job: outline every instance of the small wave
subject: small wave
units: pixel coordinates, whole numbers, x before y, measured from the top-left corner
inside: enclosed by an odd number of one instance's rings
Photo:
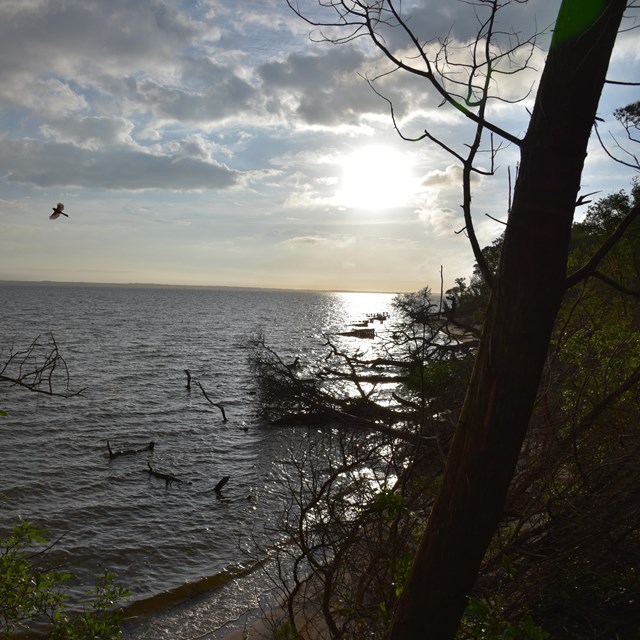
[[[211,576],[207,576],[193,582],[185,583],[176,588],[161,592],[153,596],[132,602],[126,605],[124,609],[126,618],[146,616],[170,608],[201,595],[220,588],[231,581],[250,574],[262,565],[262,560],[247,566],[238,565],[222,571]]]
[[[201,629],[223,609],[226,622],[239,614],[237,602],[247,598],[234,571],[213,573],[246,557],[239,552],[237,540],[251,530],[262,531],[280,512],[282,485],[273,474],[273,465],[291,443],[292,431],[267,429],[256,419],[255,377],[247,362],[247,338],[263,325],[268,344],[287,357],[320,349],[326,327],[343,327],[355,301],[361,300],[363,311],[381,311],[381,297],[330,294],[40,285],[1,287],[8,313],[0,327],[0,348],[27,346],[35,337],[53,331],[72,378],[72,388],[87,388],[83,395],[65,399],[22,393],[8,387],[1,403],[9,415],[3,419],[3,490],[10,497],[0,512],[0,529],[8,529],[18,515],[50,530],[52,538],[65,534],[59,548],[69,554],[69,570],[93,585],[98,564],[118,573],[117,581],[141,598],[161,593],[149,606],[163,608],[201,589],[234,593],[212,611],[194,613]],[[196,389],[185,391],[185,368],[202,382],[210,398],[225,405],[227,423]],[[153,440],[156,444],[153,453],[108,460],[106,439],[114,449],[138,448]],[[166,488],[163,481],[148,477],[147,460],[161,472],[170,473],[185,481]],[[232,476],[221,500],[212,493],[216,482],[225,475]],[[187,638],[164,631],[145,636],[153,640]],[[195,576],[211,573],[213,578],[190,580]]]

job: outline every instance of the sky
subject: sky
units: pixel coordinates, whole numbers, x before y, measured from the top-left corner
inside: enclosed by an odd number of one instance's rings
[[[0,0],[0,280],[167,284],[327,290],[410,292],[429,286],[435,291],[472,272],[473,256],[462,228],[460,167],[455,158],[430,141],[403,141],[394,128],[389,105],[393,105],[396,122],[403,136],[416,139],[427,129],[458,153],[470,142],[470,126],[456,110],[443,105],[421,78],[400,72],[388,74],[392,67],[364,37],[333,44],[289,8],[284,0]],[[540,34],[523,73],[501,76],[488,117],[515,136],[524,135],[559,0],[534,0],[506,8],[501,24],[505,32],[512,28],[525,40],[536,31]],[[426,49],[434,52],[439,38],[448,37],[453,62],[477,30],[478,16],[465,1],[403,0],[401,11]],[[495,160],[495,176],[474,176],[473,215],[482,246],[501,233],[508,208],[508,180],[515,175],[518,148],[505,143]],[[633,171],[611,161],[595,141],[590,147],[582,185],[583,193],[629,190]],[[640,39],[631,28],[620,35],[609,70],[611,80],[640,81]],[[600,129],[609,142],[624,140],[612,110],[640,99],[638,87],[607,85],[600,106]],[[398,29],[387,33],[385,42],[406,61],[416,62],[414,53]],[[314,0],[300,0],[305,15],[327,22],[333,17]],[[48,218],[59,201],[69,217]],[[639,14],[630,12],[624,27],[636,26]],[[348,33],[326,30],[325,36],[344,37]]]

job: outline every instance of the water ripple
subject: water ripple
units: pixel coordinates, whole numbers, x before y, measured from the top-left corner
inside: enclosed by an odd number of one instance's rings
[[[25,393],[12,387],[0,387],[0,406],[10,414],[2,420],[0,450],[3,466],[0,495],[7,497],[0,508],[0,534],[5,532],[18,515],[48,529],[51,540],[61,537],[51,556],[78,576],[77,592],[81,595],[105,568],[117,572],[119,581],[132,591],[134,601],[165,594],[219,575],[247,559],[240,547],[248,543],[282,507],[271,463],[283,455],[289,432],[267,428],[255,416],[253,375],[247,363],[247,339],[263,328],[269,342],[284,358],[321,351],[323,331],[344,329],[349,320],[361,319],[365,313],[389,310],[390,296],[378,295],[58,285],[0,285],[0,303],[4,315],[0,336],[4,358],[11,346],[25,348],[35,337],[52,331],[69,368],[72,388],[86,388],[83,394],[66,400]],[[229,421],[196,390],[186,391],[184,369],[190,369],[214,402],[223,402]],[[106,440],[114,450],[141,448],[154,441],[154,450],[110,460]],[[149,473],[149,466],[180,479],[169,486]],[[221,498],[212,490],[220,478],[231,475]]]

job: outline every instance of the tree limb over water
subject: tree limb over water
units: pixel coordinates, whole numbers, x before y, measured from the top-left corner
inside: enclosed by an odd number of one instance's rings
[[[70,388],[70,377],[66,362],[60,353],[53,333],[49,333],[47,342],[41,341],[40,336],[33,340],[30,345],[23,349],[15,350],[12,346],[6,354],[4,350],[0,354],[0,382],[19,386],[32,392],[67,398],[82,394],[84,388],[73,392]],[[60,391],[60,383],[65,389]]]
[[[403,441],[416,443],[450,428],[452,399],[447,392],[445,380],[468,374],[468,363],[477,343],[469,334],[452,329],[447,317],[433,301],[429,289],[417,293],[397,296],[393,303],[401,319],[391,324],[389,329],[379,333],[379,343],[376,354],[363,354],[351,341],[342,339],[339,335],[324,335],[324,353],[303,368],[292,369],[279,354],[269,347],[263,333],[251,340],[251,362],[259,384],[260,414],[271,424],[282,426],[293,425],[322,426],[343,425],[366,432],[377,432]]]

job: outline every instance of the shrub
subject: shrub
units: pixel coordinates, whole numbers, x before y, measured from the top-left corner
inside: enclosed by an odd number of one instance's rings
[[[92,598],[89,605],[81,612],[71,612],[67,610],[68,595],[64,591],[64,587],[73,577],[70,573],[41,567],[42,560],[50,548],[42,530],[36,528],[26,521],[21,521],[14,525],[11,535],[0,540],[0,636],[5,637],[19,631],[32,630],[39,625],[46,625],[49,630],[49,638],[56,640],[77,640],[91,638],[110,640],[122,637],[119,625],[122,614],[117,607],[118,603],[130,594],[124,589],[113,585],[113,574],[106,572],[99,579],[94,589],[87,594]]]

